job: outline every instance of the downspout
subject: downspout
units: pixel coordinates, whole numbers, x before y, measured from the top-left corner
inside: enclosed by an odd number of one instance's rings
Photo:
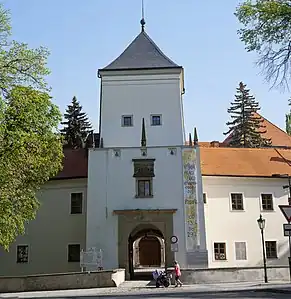
[[[100,84],[100,95],[99,99],[100,97],[99,104],[99,146],[100,148],[101,136],[102,138],[101,129],[101,118],[102,112],[100,111],[102,111],[101,107],[102,109],[102,100],[103,96],[101,95],[103,95],[102,90],[103,92],[102,84],[103,86],[102,81],[102,77],[99,71],[98,72],[97,77],[101,79]]]

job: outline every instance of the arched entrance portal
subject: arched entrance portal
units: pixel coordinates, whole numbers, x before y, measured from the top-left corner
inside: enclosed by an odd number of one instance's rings
[[[150,224],[143,224],[138,226],[133,230],[129,236],[128,241],[129,265],[129,269],[130,279],[134,279],[136,269],[149,268],[158,268],[164,266],[165,260],[165,254],[164,237],[160,230],[154,226]],[[148,272],[151,273],[151,271]]]

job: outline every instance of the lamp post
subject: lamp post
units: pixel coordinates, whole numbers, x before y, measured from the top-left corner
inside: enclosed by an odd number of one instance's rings
[[[265,246],[264,235],[265,223],[265,219],[262,218],[262,216],[261,214],[258,220],[257,218],[257,221],[259,228],[261,232],[262,245],[263,255],[264,273],[264,279],[265,283],[268,283],[267,273],[266,258]]]

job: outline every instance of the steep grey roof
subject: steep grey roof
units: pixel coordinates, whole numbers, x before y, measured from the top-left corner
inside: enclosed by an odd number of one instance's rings
[[[133,69],[140,69],[163,68],[175,68],[180,67],[165,55],[160,49],[148,35],[145,31],[141,31],[141,32],[124,51],[121,55],[108,65],[100,70],[110,70]]]

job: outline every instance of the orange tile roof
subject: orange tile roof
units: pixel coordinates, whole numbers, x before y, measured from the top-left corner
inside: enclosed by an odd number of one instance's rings
[[[291,150],[271,148],[263,148],[259,149],[249,148],[211,147],[200,147],[201,157],[201,167],[202,175],[207,176],[237,176],[260,177],[270,177],[274,174],[291,174]]]
[[[263,119],[263,123],[261,124],[266,127],[261,129],[263,130],[261,131],[266,131],[266,133],[262,134],[262,136],[269,139],[270,137],[272,140],[272,145],[275,146],[290,146],[291,148],[291,137],[284,131],[259,114],[257,112],[255,115],[262,118]],[[231,134],[222,142],[227,144],[230,140],[232,136]]]

